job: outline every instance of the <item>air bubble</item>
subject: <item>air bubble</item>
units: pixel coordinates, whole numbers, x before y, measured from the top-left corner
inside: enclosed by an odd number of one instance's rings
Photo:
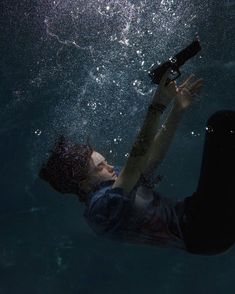
[[[96,102],[91,102],[93,103],[88,103],[87,106],[90,106],[92,110],[94,110],[98,107],[97,106]]]
[[[209,133],[212,133],[214,131],[212,127],[211,126],[207,126],[209,127],[206,127],[206,131]]]
[[[40,136],[42,132],[42,131],[38,129],[37,130],[36,129],[34,133],[36,134],[34,135]]]
[[[88,122],[85,118],[82,123],[83,125],[87,125]]]
[[[197,137],[195,136],[200,136],[200,133],[196,133],[193,131],[191,131],[191,135]]]
[[[115,35],[110,37],[110,41],[116,41],[117,40],[117,36]]]
[[[120,43],[124,45],[129,46],[129,39],[125,38],[124,39],[119,41],[119,43]]]
[[[114,143],[117,144],[122,141],[122,139],[119,135],[118,137],[113,139]]]

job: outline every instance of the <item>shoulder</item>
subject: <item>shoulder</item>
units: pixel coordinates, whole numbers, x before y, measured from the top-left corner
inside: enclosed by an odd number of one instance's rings
[[[85,212],[84,215],[89,224],[96,232],[101,233],[107,232],[114,229],[118,227],[123,217],[129,209],[131,204],[130,203],[130,199],[124,196],[122,188],[112,188],[112,186],[108,186],[99,190],[92,195]]]
[[[101,188],[90,196],[90,200],[89,207],[92,212],[96,210],[104,209],[104,208],[108,209],[115,204],[117,205],[121,203],[129,200],[128,198],[124,196],[123,189],[119,187],[112,188],[112,183],[109,185]]]

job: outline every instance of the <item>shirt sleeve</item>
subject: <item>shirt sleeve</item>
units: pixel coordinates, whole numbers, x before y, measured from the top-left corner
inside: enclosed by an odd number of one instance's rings
[[[109,232],[113,232],[117,230],[120,226],[124,220],[128,212],[130,205],[131,200],[123,195],[123,188],[115,188],[106,190],[105,194],[98,199],[93,205],[91,209],[89,214],[89,218],[92,224],[93,229],[98,233],[103,234]]]

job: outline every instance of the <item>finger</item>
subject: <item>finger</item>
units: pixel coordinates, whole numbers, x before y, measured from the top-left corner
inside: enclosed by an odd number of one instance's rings
[[[168,77],[171,71],[170,67],[164,74],[159,84],[160,87],[164,87],[166,83]]]
[[[167,87],[168,91],[169,90],[177,89],[177,86],[175,81],[171,81],[166,85],[164,86]]]
[[[191,85],[189,89],[190,89],[190,92],[193,92],[197,90],[197,89],[201,89],[203,85],[203,79],[199,79],[201,80],[198,80],[194,83]]]
[[[199,87],[191,91],[190,92],[192,97],[194,97],[194,99],[200,97],[201,99],[201,94],[200,94],[202,87]]]
[[[195,76],[196,75],[192,74],[179,86],[180,88],[184,87],[188,87],[188,86],[192,81],[195,77]]]

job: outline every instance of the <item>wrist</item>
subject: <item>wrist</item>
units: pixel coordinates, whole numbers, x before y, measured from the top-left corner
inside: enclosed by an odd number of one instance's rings
[[[165,111],[166,107],[164,104],[157,102],[153,102],[155,103],[151,103],[148,108],[148,111],[152,113],[160,112],[161,114]]]
[[[157,91],[156,91],[154,96],[152,102],[153,105],[160,104],[161,104],[167,107],[170,101],[169,100],[167,97],[168,96],[163,95],[161,92]]]
[[[179,104],[175,101],[173,103],[173,107],[174,111],[180,113],[184,113],[186,109],[185,109]]]
[[[153,104],[159,103],[160,104],[164,104],[162,105],[168,106],[169,102],[169,98],[162,93],[157,90],[155,93],[155,94],[153,98]]]

